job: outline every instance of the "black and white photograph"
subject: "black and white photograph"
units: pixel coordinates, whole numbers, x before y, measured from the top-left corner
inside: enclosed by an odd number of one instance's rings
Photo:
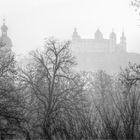
[[[140,0],[0,0],[0,140],[140,140]]]

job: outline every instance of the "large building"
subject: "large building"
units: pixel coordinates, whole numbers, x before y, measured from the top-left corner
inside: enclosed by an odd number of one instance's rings
[[[124,33],[123,31],[121,38],[120,36],[120,41],[117,45],[117,39],[116,35],[113,30],[109,37],[109,39],[105,39],[103,36],[102,32],[98,29],[97,29],[96,33],[95,31],[94,39],[85,39],[81,38],[76,29],[75,27],[72,37],[72,47],[73,51],[80,52],[100,52],[104,53],[121,52],[126,52],[126,38],[124,34]]]
[[[117,43],[117,39],[116,35],[112,30],[112,34],[111,32],[108,39],[104,39],[103,35],[99,29],[95,32],[95,35],[93,39],[82,39],[75,28],[72,37],[72,43],[71,48],[73,52],[73,53],[76,57],[78,65],[77,66],[78,70],[94,71],[94,72],[98,70],[104,70],[109,73],[116,73],[120,72],[121,68],[126,68],[129,62],[134,63],[140,64],[140,54],[136,53],[131,53],[127,52],[127,47],[126,38],[123,31],[119,41],[119,43]]]

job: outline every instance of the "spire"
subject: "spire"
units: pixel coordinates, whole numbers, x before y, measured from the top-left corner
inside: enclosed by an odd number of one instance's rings
[[[7,35],[7,32],[8,28],[5,24],[5,17],[3,20],[3,24],[1,28],[2,36],[5,35]]]

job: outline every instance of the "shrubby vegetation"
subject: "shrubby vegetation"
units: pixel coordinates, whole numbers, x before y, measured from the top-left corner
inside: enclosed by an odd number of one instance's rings
[[[112,76],[101,70],[95,73],[89,72],[76,72],[73,68],[76,64],[76,60],[73,56],[69,48],[70,42],[60,42],[54,39],[47,39],[43,50],[39,50],[31,52],[31,62],[25,68],[19,68],[17,63],[15,61],[13,55],[9,54],[6,56],[0,58],[0,140],[14,139],[39,140],[37,139],[52,140],[80,140],[111,139],[122,139],[126,140],[131,139],[140,139],[140,95],[140,65],[133,64],[121,72],[116,76]]]

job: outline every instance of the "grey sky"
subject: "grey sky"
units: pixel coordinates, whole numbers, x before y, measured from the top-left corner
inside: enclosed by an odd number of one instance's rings
[[[94,38],[94,34],[97,28],[100,27],[100,29],[103,33],[105,38],[109,38],[108,37],[113,28],[117,35],[117,40],[118,42],[122,31],[124,29],[127,39],[128,47],[128,51],[136,52],[140,52],[140,29],[137,25],[139,24],[138,17],[134,10],[130,5],[130,0],[0,0],[0,25],[4,16],[6,19],[6,23],[9,28],[8,33],[11,38],[13,42],[13,50],[18,53],[24,53],[38,47],[42,46],[45,37],[54,36],[59,39],[71,39],[71,37],[74,27],[77,27],[79,33],[81,37],[90,38]]]

